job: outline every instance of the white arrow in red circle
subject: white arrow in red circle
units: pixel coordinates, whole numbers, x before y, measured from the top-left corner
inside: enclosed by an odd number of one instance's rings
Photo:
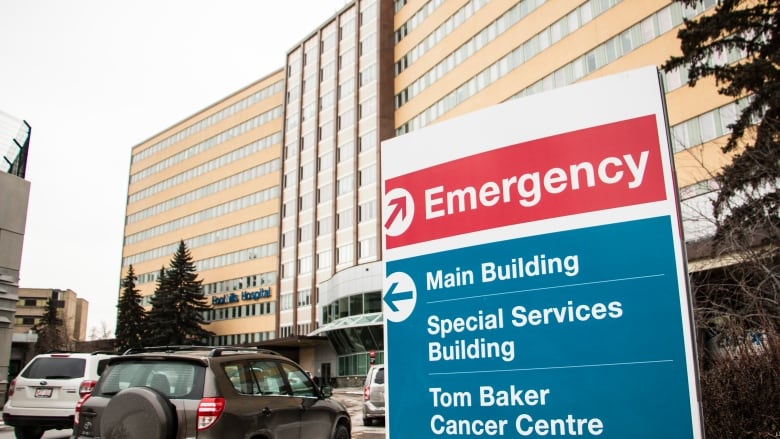
[[[384,198],[383,214],[383,218],[386,218],[384,225],[387,234],[391,236],[397,236],[405,232],[411,224],[414,214],[414,203],[412,197],[406,190],[399,188],[395,188],[387,193]]]

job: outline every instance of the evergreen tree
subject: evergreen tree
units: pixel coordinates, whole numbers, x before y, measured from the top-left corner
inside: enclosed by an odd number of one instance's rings
[[[175,312],[176,314],[174,299],[168,285],[167,274],[165,267],[161,267],[157,281],[155,292],[151,299],[151,308],[147,315],[146,324],[146,330],[144,334],[144,345],[149,346],[158,346],[171,344],[171,342],[175,336]]]
[[[68,346],[67,340],[67,336],[64,331],[63,321],[59,316],[57,310],[57,301],[54,297],[50,297],[47,301],[44,309],[44,313],[39,321],[32,327],[37,334],[38,338],[35,347],[35,354],[56,351],[67,350]]]
[[[780,3],[776,0],[719,0],[712,13],[693,20],[686,20],[678,35],[681,42],[682,55],[671,57],[662,67],[667,71],[679,68],[686,68],[691,86],[701,79],[712,76],[718,85],[720,94],[735,98],[746,98],[746,104],[730,127],[732,131],[723,151],[734,154],[733,159],[716,178],[720,188],[718,196],[713,205],[717,229],[715,242],[722,243],[736,239],[740,242],[750,242],[756,239],[755,230],[762,230],[760,238],[764,244],[780,245],[780,236],[777,232],[780,221],[780,195],[777,190],[780,173],[780,62]],[[676,0],[688,8],[701,4],[704,0]],[[739,61],[729,63],[729,54],[741,54]]]
[[[118,310],[117,317],[116,334],[115,345],[120,351],[124,351],[130,348],[142,347],[144,343],[144,333],[146,330],[146,313],[141,304],[141,296],[136,288],[136,278],[132,264],[130,265],[126,275],[122,282],[123,292],[117,305]]]
[[[168,287],[173,299],[175,314],[174,326],[176,330],[170,342],[172,344],[202,344],[204,339],[214,334],[202,327],[206,324],[202,314],[210,309],[201,287],[202,280],[197,279],[196,268],[189,250],[183,240],[180,245],[174,254],[166,275]]]

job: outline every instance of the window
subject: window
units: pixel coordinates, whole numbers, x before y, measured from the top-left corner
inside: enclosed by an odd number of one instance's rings
[[[337,152],[337,159],[338,163],[343,162],[353,157],[354,157],[354,142],[350,141],[345,144],[338,147]]]
[[[342,211],[337,214],[337,223],[336,225],[338,230],[341,230],[353,226],[352,212],[352,208],[349,208]]]
[[[340,264],[350,262],[352,262],[353,252],[353,244],[347,244],[342,246],[338,247],[337,252],[338,250],[337,257],[337,263]]]
[[[289,393],[284,386],[284,381],[279,371],[278,364],[272,361],[254,361],[249,364],[249,368],[246,371],[245,375],[252,378],[256,384],[257,394],[264,395],[284,395]]]
[[[376,206],[376,200],[371,200],[366,202],[362,203],[358,206],[358,222],[360,223],[368,221],[375,219],[377,211]]]
[[[306,225],[301,225],[298,230],[298,243],[307,241],[311,239],[311,234],[312,228],[311,224],[304,224]]]
[[[375,239],[372,238],[363,240],[359,241],[358,254],[358,258],[365,258],[372,257],[376,256],[376,243]]]
[[[298,260],[298,272],[299,274],[303,274],[310,273],[312,270],[312,260],[310,256],[306,256],[308,257],[302,257],[302,258]],[[301,306],[299,301],[299,306]]]
[[[323,269],[331,267],[332,251],[326,250],[317,254],[316,263],[316,269]]]
[[[332,199],[332,184],[327,184],[322,187],[317,189],[317,204],[329,201]]]
[[[309,192],[309,193],[303,195],[299,197],[299,211],[301,211],[309,209],[313,207],[313,193]]]
[[[289,310],[293,308],[292,293],[287,292],[289,293],[282,293],[280,297],[280,310],[284,311],[285,310]]]
[[[294,241],[292,238],[293,232],[288,231],[283,233],[281,239],[282,243],[281,241],[282,248],[291,247]]]
[[[298,300],[297,305],[298,307],[307,306],[311,305],[311,290],[309,289],[303,289],[298,292]]]
[[[325,235],[331,232],[332,226],[332,216],[328,216],[317,220],[316,227],[316,232],[317,236]]]
[[[337,196],[339,196],[351,193],[353,190],[353,175],[348,175],[341,178],[337,180]]]
[[[290,394],[294,396],[313,397],[317,396],[314,386],[312,382],[306,373],[289,363],[281,363],[283,371],[287,376],[290,387]]]
[[[358,183],[359,187],[363,187],[372,184],[376,182],[376,165],[372,165],[358,171]]]
[[[284,278],[290,278],[295,275],[293,268],[293,263],[291,262],[286,262],[281,265],[281,276]]]
[[[317,162],[317,172],[324,170],[330,169],[333,164],[333,152],[327,152],[318,157]]]

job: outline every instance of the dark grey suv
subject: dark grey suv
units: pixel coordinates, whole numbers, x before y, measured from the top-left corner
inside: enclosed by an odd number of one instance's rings
[[[344,406],[330,399],[331,391],[329,387],[318,388],[297,364],[278,354],[266,350],[202,347],[163,347],[151,348],[113,358],[90,395],[78,403],[72,438],[134,439],[237,438],[271,439],[350,439],[351,420]]]

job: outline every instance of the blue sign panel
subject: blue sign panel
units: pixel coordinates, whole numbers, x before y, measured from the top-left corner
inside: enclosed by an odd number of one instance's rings
[[[633,438],[694,437],[684,334],[685,319],[679,292],[678,257],[673,238],[676,218],[661,216],[463,247],[386,262],[386,276],[396,288],[386,288],[387,317],[386,340],[389,348],[402,346],[388,367],[390,426],[392,438],[489,437],[582,437]]]

